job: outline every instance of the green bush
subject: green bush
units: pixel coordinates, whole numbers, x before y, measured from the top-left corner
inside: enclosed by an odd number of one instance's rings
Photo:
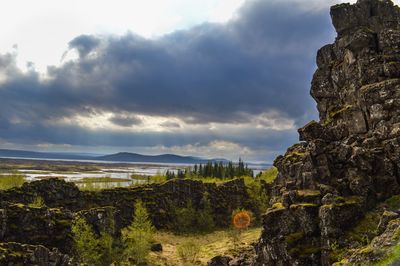
[[[147,262],[147,257],[150,251],[151,243],[153,239],[154,229],[146,209],[141,201],[137,201],[135,204],[135,208],[134,217],[132,223],[126,228],[122,229],[122,238],[124,242],[125,246],[124,254],[127,259],[132,258],[137,264],[141,264]]]
[[[275,167],[270,167],[259,174],[256,178],[259,180],[263,180],[267,183],[272,183],[276,178],[278,174],[278,169]]]
[[[35,196],[32,202],[32,203],[29,204],[29,207],[38,208],[43,207],[44,205],[44,201],[42,197],[40,196]]]
[[[185,265],[191,264],[195,263],[199,254],[201,250],[200,246],[191,241],[188,241],[181,244],[177,247],[177,251],[180,258],[184,264]]]

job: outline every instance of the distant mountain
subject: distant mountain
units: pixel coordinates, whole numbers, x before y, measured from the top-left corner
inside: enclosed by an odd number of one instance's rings
[[[0,149],[0,157],[7,158],[19,158],[42,159],[76,160],[109,161],[115,162],[146,163],[173,163],[192,164],[207,163],[208,161],[217,162],[229,162],[225,159],[204,159],[196,157],[188,156],[181,156],[173,154],[151,155],[145,155],[133,153],[123,152],[107,155],[100,156],[95,154],[72,153],[42,152],[27,151],[21,150],[16,150]]]
[[[202,163],[206,163],[209,161],[217,161],[228,162],[224,159],[212,159],[208,160],[190,156],[181,156],[173,154],[151,155],[145,155],[133,153],[121,152],[119,153],[97,157],[96,156],[96,160],[108,161],[129,162],[140,162],[163,163],[184,163],[191,164]]]
[[[24,158],[41,159],[55,159],[76,160],[89,160],[93,159],[93,156],[79,154],[69,153],[43,152],[39,152],[20,150],[16,150],[0,149],[0,157]]]

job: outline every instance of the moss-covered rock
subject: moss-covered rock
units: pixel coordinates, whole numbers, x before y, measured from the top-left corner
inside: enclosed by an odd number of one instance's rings
[[[56,266],[78,266],[77,262],[69,256],[61,253],[55,248],[49,249],[41,245],[30,245],[17,243],[13,242],[7,243],[0,243],[0,265],[8,265],[41,266],[45,266],[49,265]]]

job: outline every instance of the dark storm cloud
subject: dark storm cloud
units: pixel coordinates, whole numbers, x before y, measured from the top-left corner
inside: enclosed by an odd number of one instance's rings
[[[225,24],[206,23],[190,29],[174,32],[154,40],[146,39],[131,33],[121,36],[78,36],[69,43],[69,47],[79,53],[79,59],[67,62],[60,67],[48,67],[49,80],[40,80],[34,70],[24,74],[17,69],[12,55],[0,56],[0,73],[7,73],[8,80],[0,84],[0,138],[12,138],[35,142],[40,139],[58,143],[99,145],[81,136],[94,136],[104,144],[117,145],[125,140],[131,144],[133,138],[144,145],[148,138],[162,139],[163,144],[172,145],[174,138],[166,133],[142,136],[125,133],[117,137],[117,133],[107,132],[100,133],[77,127],[68,129],[52,125],[52,121],[79,114],[83,116],[107,112],[117,113],[110,121],[121,126],[131,126],[141,122],[133,116],[121,116],[117,114],[127,113],[177,117],[189,123],[208,123],[212,122],[241,123],[248,121],[251,116],[269,112],[279,113],[283,117],[294,120],[299,126],[315,114],[314,104],[309,94],[310,80],[315,67],[316,50],[325,43],[332,41],[333,35],[327,8],[319,11],[301,8],[294,1],[253,1],[249,0],[241,9],[237,18]],[[181,142],[201,140],[205,142],[214,136],[199,135],[179,136]],[[252,139],[265,143],[270,143],[267,136],[256,136]],[[226,139],[235,140],[236,136],[227,135]],[[239,138],[240,143],[244,143],[244,138]]]
[[[139,118],[139,117],[131,115],[117,114],[115,114],[109,119],[113,124],[118,125],[124,127],[130,127],[134,125],[138,125],[142,124],[142,119]]]
[[[176,122],[168,121],[166,122],[164,122],[159,125],[166,128],[181,128],[180,124]]]
[[[75,38],[71,41],[70,40],[69,47],[71,49],[75,49],[78,51],[79,55],[81,58],[86,56],[91,51],[100,43],[100,42],[101,41],[93,36],[84,35],[82,35]]]

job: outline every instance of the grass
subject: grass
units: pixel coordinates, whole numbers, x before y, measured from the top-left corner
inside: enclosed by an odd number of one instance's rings
[[[378,262],[373,264],[375,266],[383,266],[392,265],[392,264],[400,259],[400,243],[399,243],[391,249],[389,253],[383,259]]]
[[[25,181],[25,176],[17,173],[13,173],[15,174],[5,175],[0,175],[0,190],[5,190],[16,187],[20,187]]]
[[[190,242],[196,243],[201,248],[197,256],[197,261],[194,265],[207,265],[207,261],[208,261],[215,256],[220,255],[226,255],[230,256],[237,255],[240,249],[246,247],[257,240],[260,236],[261,228],[252,228],[242,232],[240,239],[239,247],[235,248],[231,237],[228,230],[222,231],[216,231],[212,233],[204,235],[199,235],[187,236],[177,235],[167,232],[157,232],[155,236],[155,241],[161,243],[163,246],[163,252],[152,252],[150,255],[149,265],[170,266],[187,266],[187,263],[183,263],[179,257],[178,250],[180,245]]]

